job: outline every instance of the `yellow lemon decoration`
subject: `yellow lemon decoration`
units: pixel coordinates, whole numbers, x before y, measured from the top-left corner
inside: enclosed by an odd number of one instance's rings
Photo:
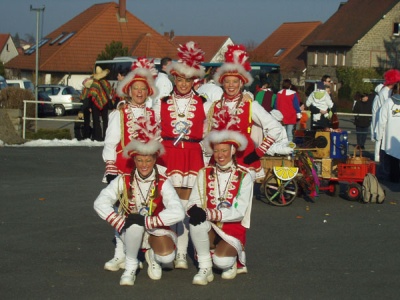
[[[292,179],[296,176],[298,172],[298,168],[296,167],[274,167],[273,169],[275,176],[281,180],[287,181]]]

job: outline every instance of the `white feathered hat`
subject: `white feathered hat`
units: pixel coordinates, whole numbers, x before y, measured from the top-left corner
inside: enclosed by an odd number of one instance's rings
[[[251,67],[250,63],[247,61],[249,57],[248,53],[246,52],[246,48],[242,45],[229,45],[224,55],[225,57],[225,61],[222,65],[217,71],[214,76],[214,80],[221,86],[223,82],[223,79],[227,76],[235,76],[243,81],[244,85],[248,86],[252,84],[253,78],[250,73]]]
[[[189,78],[193,79],[198,78],[203,78],[205,75],[205,68],[201,64],[204,60],[204,53],[198,46],[195,42],[191,41],[183,45],[179,45],[178,52],[179,61],[174,61],[168,66],[166,70],[168,74],[175,76],[179,76],[185,78]]]
[[[143,116],[137,119],[134,123],[134,128],[136,134],[135,138],[124,148],[123,153],[123,157],[133,157],[136,155],[152,155],[161,156],[165,153],[165,149],[159,140],[160,133],[160,129],[159,125],[155,120],[147,119]]]
[[[145,83],[148,89],[148,96],[155,96],[159,93],[156,87],[154,79],[157,77],[158,72],[154,64],[154,60],[149,60],[145,57],[137,58],[137,61],[133,62],[131,67],[131,71],[126,75],[117,88],[117,94],[122,97],[129,96],[129,92],[131,87],[135,82],[140,81]]]
[[[203,141],[203,144],[207,153],[212,154],[213,152],[213,146],[216,144],[227,144],[232,145],[239,151],[243,151],[246,149],[248,142],[247,138],[239,131],[239,124],[240,120],[238,116],[230,114],[228,110],[222,110],[213,116],[212,120],[212,124],[213,130],[208,134],[206,136]]]

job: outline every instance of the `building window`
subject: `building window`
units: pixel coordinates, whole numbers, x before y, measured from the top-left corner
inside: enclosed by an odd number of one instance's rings
[[[274,55],[274,57],[277,57],[281,55],[286,49],[287,48],[280,48]]]
[[[324,55],[324,65],[328,65],[329,52],[326,52]]]
[[[337,66],[338,64],[338,52],[337,50],[334,54],[334,65]]]
[[[342,55],[342,64],[340,65],[345,66],[346,64],[346,51],[344,51]]]
[[[316,65],[318,64],[318,51],[315,51],[314,56],[314,60],[313,64]]]
[[[395,22],[397,23],[394,23],[393,28],[393,35],[395,36],[399,36],[400,34],[400,32],[399,23]]]

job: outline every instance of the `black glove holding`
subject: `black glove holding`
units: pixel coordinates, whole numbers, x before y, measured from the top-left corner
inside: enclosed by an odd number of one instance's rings
[[[206,212],[201,208],[197,207],[197,205],[195,205],[191,207],[187,212],[190,217],[189,219],[189,223],[194,226],[196,226],[202,223],[206,220]]]
[[[134,224],[136,224],[140,226],[144,226],[144,216],[143,216],[139,214],[129,214],[127,218],[125,219],[125,223],[122,229],[122,231],[127,229]]]
[[[107,175],[106,176],[106,180],[108,184],[119,175],[115,175],[109,174]]]
[[[243,161],[245,164],[249,165],[256,161],[260,159],[260,158],[255,150],[254,151],[250,153],[246,156],[245,156]]]

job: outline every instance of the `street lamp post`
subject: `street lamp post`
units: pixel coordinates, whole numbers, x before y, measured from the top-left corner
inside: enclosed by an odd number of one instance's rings
[[[36,21],[36,57],[35,78],[35,101],[38,101],[38,86],[39,66],[39,36],[40,16],[40,12],[45,10],[44,4],[42,8],[33,8],[31,4],[30,8],[30,11],[36,11],[37,16]],[[35,105],[35,132],[37,132],[37,126],[38,110],[38,106],[36,102]]]

